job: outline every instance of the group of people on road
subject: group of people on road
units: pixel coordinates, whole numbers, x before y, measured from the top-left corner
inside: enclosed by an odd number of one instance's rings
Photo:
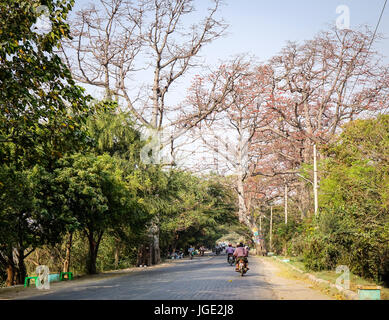
[[[172,252],[173,253],[168,253],[168,257],[171,259],[183,259],[184,257],[184,251],[185,250],[181,249],[180,250]]]
[[[188,253],[191,259],[192,259],[194,255],[198,255],[199,254],[200,256],[204,256],[204,254],[206,250],[204,246],[200,246],[198,250],[195,247],[191,246],[190,246],[188,250]]]
[[[240,259],[244,259],[243,260],[246,266],[247,270],[249,270],[248,265],[249,247],[240,242],[236,245],[236,249],[231,243],[224,249],[227,256],[227,262],[229,262],[229,258],[233,255],[236,265],[236,270],[238,270],[238,263]],[[194,246],[190,245],[187,251],[191,260],[196,255],[203,256],[206,249],[203,245],[197,249]],[[174,252],[170,255],[171,259],[180,259],[184,258],[184,252],[182,248],[180,251]],[[218,247],[217,248],[220,253],[224,248]],[[215,253],[218,254],[218,252]]]
[[[206,248],[203,246],[201,246],[197,249],[193,246],[191,244],[187,250],[187,252],[190,258],[191,258],[195,255],[205,256],[204,255]],[[183,259],[185,255],[185,253],[184,249],[179,249],[181,250],[173,250],[173,252],[167,252],[167,255],[169,259]]]

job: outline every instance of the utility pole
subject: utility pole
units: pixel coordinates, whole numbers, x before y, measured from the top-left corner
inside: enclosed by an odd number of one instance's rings
[[[285,206],[284,204],[285,212],[285,223],[287,226],[288,218],[288,187],[286,183],[285,188]]]
[[[272,252],[272,218],[273,214],[272,211],[272,207],[271,205],[271,209],[270,222],[270,238],[269,236],[270,240],[270,249]]]
[[[317,216],[318,212],[318,187],[317,168],[317,153],[316,144],[314,144],[314,150],[313,148],[314,156],[314,204],[315,216]]]

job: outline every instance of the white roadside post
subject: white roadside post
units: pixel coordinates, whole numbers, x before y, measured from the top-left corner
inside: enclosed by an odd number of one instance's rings
[[[285,185],[285,206],[284,204],[285,210],[285,223],[287,226],[288,218],[288,187],[289,186]]]
[[[317,168],[317,153],[316,144],[314,144],[314,150],[313,148],[314,154],[314,204],[315,216],[317,216],[318,210],[318,187]]]
[[[271,209],[270,222],[270,249],[272,252],[272,217],[273,215],[272,211],[272,207],[271,205]]]

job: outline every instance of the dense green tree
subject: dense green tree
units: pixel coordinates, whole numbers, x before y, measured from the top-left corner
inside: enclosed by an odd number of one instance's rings
[[[117,228],[124,223],[128,225],[132,224],[136,225],[143,216],[143,211],[141,202],[131,188],[128,187],[123,178],[123,172],[118,163],[118,160],[107,155],[97,156],[90,154],[84,155],[76,154],[60,160],[59,164],[59,168],[55,170],[56,180],[64,195],[64,210],[67,210],[77,221],[81,229],[88,240],[89,246],[89,260],[87,266],[88,273],[96,273],[96,260],[100,243],[103,236],[108,230]]]
[[[82,124],[89,111],[87,105],[89,98],[85,96],[82,88],[75,85],[70,73],[55,51],[59,49],[61,39],[69,35],[69,28],[65,21],[75,1],[59,0],[26,1],[20,0],[10,1],[0,0],[0,169],[2,176],[0,180],[0,196],[3,202],[0,211],[2,234],[0,242],[2,261],[8,271],[8,284],[23,282],[25,273],[24,258],[37,247],[48,242],[56,242],[60,237],[64,226],[63,215],[56,207],[57,195],[52,174],[57,160],[67,153],[82,149],[87,142],[87,136]]]
[[[4,165],[0,167],[0,263],[4,269],[7,269],[7,284],[23,283],[26,272],[24,263],[24,259],[38,247],[47,244],[53,244],[60,240],[61,236],[65,229],[66,224],[70,223],[69,217],[63,213],[59,204],[62,196],[57,190],[54,181],[54,175],[37,166],[31,169],[21,171],[14,168]]]
[[[69,35],[69,28],[65,21],[74,1],[62,0],[36,0],[30,1],[16,0],[12,1],[0,0],[0,161],[10,163],[18,160],[20,165],[41,163],[45,166],[50,165],[65,153],[84,143],[85,135],[81,129],[81,125],[88,111],[86,98],[81,87],[76,86],[69,71],[55,52],[60,46],[60,40]],[[48,22],[51,30],[45,34],[34,30],[34,25],[44,13],[48,14]]]
[[[339,264],[348,265],[353,272],[364,277],[388,283],[389,265],[389,132],[389,116],[382,116],[376,119],[354,121],[345,126],[343,132],[335,143],[325,149],[328,158],[325,162],[325,175],[320,184],[320,197],[321,213],[308,235],[309,245],[305,254],[306,264],[313,269],[323,269],[332,268]]]
[[[200,178],[194,176],[188,173],[177,171],[170,172],[171,177],[169,189],[172,193],[167,210],[161,219],[161,241],[163,250],[170,249],[178,249],[186,247],[189,245],[208,245],[212,244],[226,232],[226,225],[237,223],[236,210],[236,200],[233,192],[214,177],[208,177],[208,179]]]

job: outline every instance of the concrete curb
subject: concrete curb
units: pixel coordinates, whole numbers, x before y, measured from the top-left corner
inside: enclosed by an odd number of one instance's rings
[[[356,292],[349,290],[345,289],[342,287],[332,283],[330,281],[318,278],[315,276],[309,273],[307,273],[301,270],[294,266],[287,263],[280,259],[275,256],[273,256],[274,259],[280,262],[282,262],[288,265],[289,267],[305,276],[312,282],[318,284],[324,284],[329,286],[332,288],[336,289],[346,298],[350,300],[359,300],[358,294]]]

